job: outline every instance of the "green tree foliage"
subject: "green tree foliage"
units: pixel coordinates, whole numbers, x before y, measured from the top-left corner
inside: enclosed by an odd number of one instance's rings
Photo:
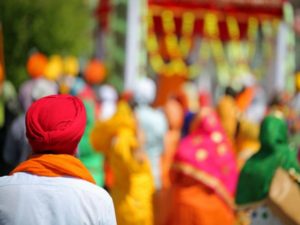
[[[93,24],[93,17],[87,1],[81,0],[0,0],[0,20],[2,24],[4,32],[4,51],[6,72],[7,78],[13,82],[18,87],[20,83],[27,78],[26,69],[26,62],[29,55],[33,50],[38,50],[48,55],[55,54],[59,54],[63,55],[68,54],[84,57],[90,55],[92,48],[92,41],[91,32]]]
[[[128,0],[112,0],[113,9],[110,14],[110,32],[107,37],[106,43],[107,49],[111,50],[107,53],[106,60],[106,65],[108,69],[108,75],[107,82],[113,85],[119,92],[123,91],[124,78],[125,64],[126,39],[127,17],[127,10]]]

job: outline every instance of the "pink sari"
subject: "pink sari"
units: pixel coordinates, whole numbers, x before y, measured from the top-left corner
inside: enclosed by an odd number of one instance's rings
[[[174,171],[178,170],[194,178],[213,190],[225,201],[230,208],[234,207],[234,199],[233,197],[235,192],[238,175],[238,171],[236,161],[232,147],[228,139],[217,115],[212,109],[206,107],[201,110],[191,127],[191,133],[183,139],[180,143],[174,158]]]

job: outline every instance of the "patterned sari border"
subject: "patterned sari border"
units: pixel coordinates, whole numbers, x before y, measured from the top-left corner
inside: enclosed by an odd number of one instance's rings
[[[192,166],[185,163],[181,163],[175,162],[172,167],[177,170],[179,170],[188,175],[193,177],[204,184],[216,191],[216,192],[225,202],[231,209],[235,210],[236,206],[234,202],[234,198],[231,195],[222,184],[220,181],[207,173],[202,171],[200,171]]]

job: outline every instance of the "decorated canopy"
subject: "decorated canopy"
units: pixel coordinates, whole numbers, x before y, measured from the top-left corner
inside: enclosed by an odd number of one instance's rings
[[[240,79],[240,75],[253,74],[259,80],[273,72],[269,71],[272,62],[280,60],[278,56],[276,46],[293,45],[292,35],[287,34],[289,37],[287,42],[279,44],[278,34],[284,32],[292,34],[290,27],[282,29],[281,23],[288,14],[290,19],[292,14],[284,11],[291,11],[284,0],[166,0],[148,0],[146,15],[139,16],[147,28],[146,37],[141,42],[143,47],[147,49],[147,66],[141,65],[140,68],[148,67],[144,72],[137,70],[130,74],[157,76],[158,90],[157,96],[165,95],[159,100],[160,104],[187,79],[195,80],[199,75],[208,74],[221,86],[225,86]],[[110,12],[114,10],[114,0],[101,0],[96,12],[101,28],[105,30],[111,28]],[[129,32],[133,26],[138,26],[138,23],[131,23],[127,16],[126,28]],[[138,33],[127,33],[126,39],[132,40],[133,36]],[[136,51],[141,52],[141,47],[135,47]],[[291,72],[293,66],[286,66]],[[134,59],[129,57],[132,65]],[[127,51],[124,59],[128,58]],[[276,67],[275,71],[282,71]],[[130,49],[127,43],[125,48]],[[174,84],[168,89],[170,83]],[[282,59],[290,62],[294,61]],[[294,54],[286,53],[292,56]]]

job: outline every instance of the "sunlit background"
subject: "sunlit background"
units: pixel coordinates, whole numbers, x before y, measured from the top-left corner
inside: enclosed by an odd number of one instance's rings
[[[238,213],[235,202],[246,199],[244,203],[260,200],[267,181],[269,186],[276,169],[285,163],[284,158],[293,159],[294,171],[300,172],[299,162],[300,136],[300,0],[66,0],[0,0],[0,175],[5,175],[32,154],[25,135],[25,112],[33,101],[50,94],[69,94],[77,96],[84,102],[87,113],[86,130],[79,144],[76,155],[86,166],[98,185],[107,189],[112,195],[119,225],[190,225],[184,222],[177,222],[176,218],[197,218],[206,225],[217,224],[250,224],[243,220],[246,214],[253,219],[268,219],[269,223],[274,225],[272,214],[261,204],[256,211]],[[270,126],[260,127],[266,115],[271,115]],[[253,154],[254,161],[243,174],[243,168]]]

